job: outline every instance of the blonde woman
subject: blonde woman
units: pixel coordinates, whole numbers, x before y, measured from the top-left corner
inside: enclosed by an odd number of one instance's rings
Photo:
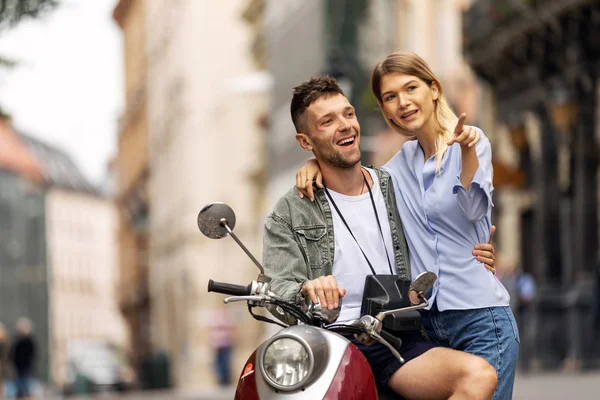
[[[491,234],[492,182],[491,146],[481,129],[464,127],[465,115],[456,116],[445,99],[442,86],[425,61],[415,54],[395,52],[375,66],[371,79],[372,91],[389,126],[401,135],[414,136],[416,140],[406,142],[398,153],[382,168],[392,176],[395,193],[409,248],[412,276],[430,270],[439,276],[432,293],[432,306],[422,313],[424,326],[429,337],[436,343],[484,357],[496,370],[499,382],[493,399],[511,399],[519,346],[518,330],[509,305],[509,294],[492,272],[484,268],[473,249],[477,243],[485,243]],[[319,186],[320,178],[317,161],[311,160],[297,174],[297,186],[300,191],[312,198],[312,186],[302,182],[311,182],[315,177]]]

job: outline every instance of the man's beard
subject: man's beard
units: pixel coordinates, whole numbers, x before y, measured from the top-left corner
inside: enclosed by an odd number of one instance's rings
[[[329,163],[333,166],[337,168],[344,169],[350,168],[357,164],[361,159],[361,154],[359,151],[358,157],[350,159],[345,158],[340,155],[339,153],[335,154],[329,159]]]

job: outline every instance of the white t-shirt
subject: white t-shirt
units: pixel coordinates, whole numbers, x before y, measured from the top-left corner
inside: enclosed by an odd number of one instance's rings
[[[393,274],[398,274],[395,265],[394,256],[386,204],[381,191],[377,175],[371,169],[365,168],[371,174],[373,181],[372,192],[383,235],[383,241],[377,222],[368,190],[364,188],[366,193],[356,196],[347,196],[328,189],[330,194],[354,235],[355,241],[327,196],[333,218],[335,245],[335,250],[333,268],[333,275],[336,279],[339,286],[346,289],[346,294],[343,299],[341,312],[336,324],[360,318],[360,314],[365,277],[372,274],[368,264],[360,249],[363,250],[377,274],[391,274],[385,251],[388,252]]]

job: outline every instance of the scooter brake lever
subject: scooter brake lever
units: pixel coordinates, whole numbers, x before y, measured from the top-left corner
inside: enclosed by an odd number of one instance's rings
[[[405,362],[405,361],[398,351],[394,347],[394,346],[387,341],[380,335],[374,332],[370,335],[374,338],[379,342],[387,347],[392,353],[400,362],[402,364],[406,363]]]
[[[377,338],[382,329],[382,323],[377,319],[369,315],[365,315],[358,320],[352,321],[353,325],[354,325],[363,329],[367,331],[356,335],[354,335],[356,339],[368,346],[372,346],[378,340]]]
[[[223,300],[225,304],[241,301],[255,302],[262,303],[267,299],[266,296],[262,295],[251,295],[249,296],[235,296],[227,297]]]

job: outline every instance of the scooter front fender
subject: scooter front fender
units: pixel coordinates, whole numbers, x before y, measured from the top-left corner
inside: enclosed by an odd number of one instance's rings
[[[336,400],[340,399],[355,400],[378,400],[377,388],[369,363],[357,347],[349,343],[342,360],[335,375],[335,377],[327,393],[323,400]]]
[[[357,399],[366,400],[377,399],[377,388],[369,365],[363,354],[348,340],[337,334],[313,327],[302,327],[309,330],[318,329],[320,334],[324,335],[329,347],[329,359],[325,371],[315,380],[307,386],[293,391],[287,392],[273,388],[261,374],[260,360],[257,360],[257,354],[261,353],[262,344],[248,359],[240,376],[235,396],[235,400],[254,400],[283,399],[288,400],[305,399],[350,400]],[[279,333],[285,333],[285,329]]]

